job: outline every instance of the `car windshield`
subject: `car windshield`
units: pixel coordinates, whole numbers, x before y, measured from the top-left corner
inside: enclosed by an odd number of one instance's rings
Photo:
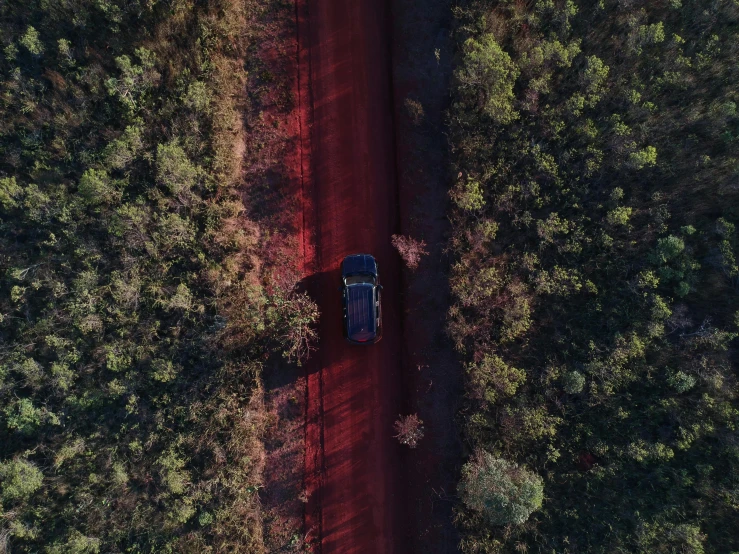
[[[374,284],[375,282],[375,278],[368,274],[356,274],[354,275],[350,275],[345,277],[345,281],[346,285],[361,284],[365,283]]]

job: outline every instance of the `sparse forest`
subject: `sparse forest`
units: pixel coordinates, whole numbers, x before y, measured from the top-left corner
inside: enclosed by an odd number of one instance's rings
[[[263,552],[258,493],[263,465],[261,363],[276,353],[294,359],[304,354],[317,313],[314,303],[294,291],[289,264],[270,249],[277,232],[248,217],[241,160],[257,158],[264,142],[259,136],[260,114],[249,120],[259,102],[260,86],[277,86],[253,56],[261,29],[252,22],[274,3],[245,0],[7,0],[0,3],[0,552],[92,553]]]
[[[469,0],[455,7],[457,58],[449,119],[454,163],[451,291],[448,329],[466,364],[465,439],[471,450],[458,491],[457,520],[465,553],[638,553],[725,554],[739,551],[739,385],[737,381],[737,333],[739,329],[739,62],[739,3],[735,0],[657,0]]]
[[[457,50],[448,120],[452,156],[449,335],[464,362],[466,395],[462,414],[467,457],[456,493],[455,519],[464,553],[739,554],[739,358],[739,0],[460,0],[454,9]],[[255,54],[266,30],[254,22],[271,8],[294,10],[282,0],[0,0],[0,553],[265,553],[259,494],[264,463],[263,364],[276,356],[299,362],[315,340],[316,304],[296,289],[295,243],[276,222],[285,215],[274,152],[259,158],[279,120],[266,117],[259,101],[268,91],[289,105],[288,94]],[[427,243],[396,234],[392,242],[409,268],[422,270]],[[413,449],[426,431],[416,413],[396,421],[396,439]],[[422,103],[410,99],[404,109],[417,127],[426,117]]]

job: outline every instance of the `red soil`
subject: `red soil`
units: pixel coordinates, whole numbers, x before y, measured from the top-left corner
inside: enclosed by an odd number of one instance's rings
[[[308,539],[315,541],[316,549],[326,553],[404,552],[399,513],[398,445],[393,438],[393,422],[400,411],[401,391],[400,269],[398,256],[391,247],[390,237],[398,228],[390,54],[390,18],[388,2],[381,0],[297,0],[299,28],[300,98],[302,117],[304,227],[314,231],[314,236],[303,235],[308,288],[321,310],[319,350],[308,365],[308,385],[305,488],[310,497],[305,514]],[[344,256],[359,252],[371,253],[377,258],[383,285],[384,338],[380,343],[366,347],[349,346],[342,337],[339,292],[339,264]]]

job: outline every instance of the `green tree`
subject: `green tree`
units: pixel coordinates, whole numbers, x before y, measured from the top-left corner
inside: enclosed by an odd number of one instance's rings
[[[657,159],[657,151],[655,147],[651,146],[648,146],[641,150],[629,153],[629,157],[628,164],[632,169],[639,170],[643,169],[644,167],[655,166]]]
[[[666,263],[676,258],[684,252],[685,248],[685,243],[681,238],[673,235],[658,240],[656,250],[658,258],[661,262]]]
[[[39,32],[32,26],[28,26],[25,33],[20,40],[20,44],[24,46],[32,55],[37,56],[43,53],[44,49],[43,43],[41,42]]]
[[[473,179],[469,178],[467,180],[461,181],[450,193],[452,199],[457,206],[464,211],[473,212],[479,210],[484,207],[485,203],[482,188],[479,182]]]
[[[101,546],[101,539],[86,536],[74,529],[69,535],[66,541],[62,543],[56,543],[45,550],[46,554],[99,554]]]
[[[23,189],[17,184],[15,177],[0,178],[0,206],[7,211],[17,206]]]
[[[569,394],[577,394],[583,391],[586,381],[586,380],[583,374],[577,371],[567,371],[562,378],[562,386],[565,392]]]
[[[464,56],[461,66],[455,71],[455,76],[459,83],[460,90],[465,93],[467,100],[500,125],[507,125],[519,117],[513,106],[514,97],[513,88],[520,72],[509,56],[499,45],[492,34],[488,33],[476,38],[471,38],[466,41],[463,48]]]
[[[586,59],[586,66],[582,77],[587,95],[587,102],[589,106],[594,107],[600,100],[605,90],[606,83],[610,69],[599,57],[592,55]]]
[[[526,376],[524,371],[506,364],[504,360],[496,355],[485,355],[482,361],[476,364],[470,364],[467,369],[470,377],[473,392],[476,398],[489,402],[494,402],[500,398],[513,396],[524,381]]]
[[[462,469],[462,479],[459,485],[459,490],[462,501],[467,507],[479,513],[491,525],[523,524],[534,511],[542,507],[543,497],[543,481],[539,476],[522,467],[494,456],[480,449]]]
[[[83,173],[79,183],[78,191],[83,200],[90,205],[95,206],[102,204],[113,204],[118,202],[122,197],[122,193],[116,187],[106,172],[101,170],[89,169]]]
[[[27,398],[21,398],[5,407],[3,411],[6,417],[6,423],[9,429],[15,430],[24,434],[32,434],[43,422],[45,418],[45,413],[43,409],[36,407],[31,399]]]
[[[2,462],[0,462],[0,496],[4,503],[8,503],[26,500],[43,485],[43,475],[36,465],[24,459],[15,459]]]
[[[607,220],[609,224],[614,225],[619,225],[624,226],[628,225],[629,220],[632,214],[633,209],[630,207],[618,207],[608,212],[607,216]]]
[[[197,184],[200,173],[199,169],[192,163],[183,149],[176,140],[167,144],[160,144],[157,148],[157,180],[174,196],[184,203],[189,203],[192,197],[192,190]]]

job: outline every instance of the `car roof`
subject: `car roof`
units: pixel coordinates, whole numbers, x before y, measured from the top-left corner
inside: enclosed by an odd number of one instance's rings
[[[374,287],[370,284],[357,284],[346,287],[347,303],[347,337],[351,340],[361,342],[366,342],[374,339],[377,333],[374,297]]]
[[[355,254],[346,257],[342,263],[342,275],[345,276],[353,274],[369,274],[377,276],[377,265],[374,257],[368,254]]]

